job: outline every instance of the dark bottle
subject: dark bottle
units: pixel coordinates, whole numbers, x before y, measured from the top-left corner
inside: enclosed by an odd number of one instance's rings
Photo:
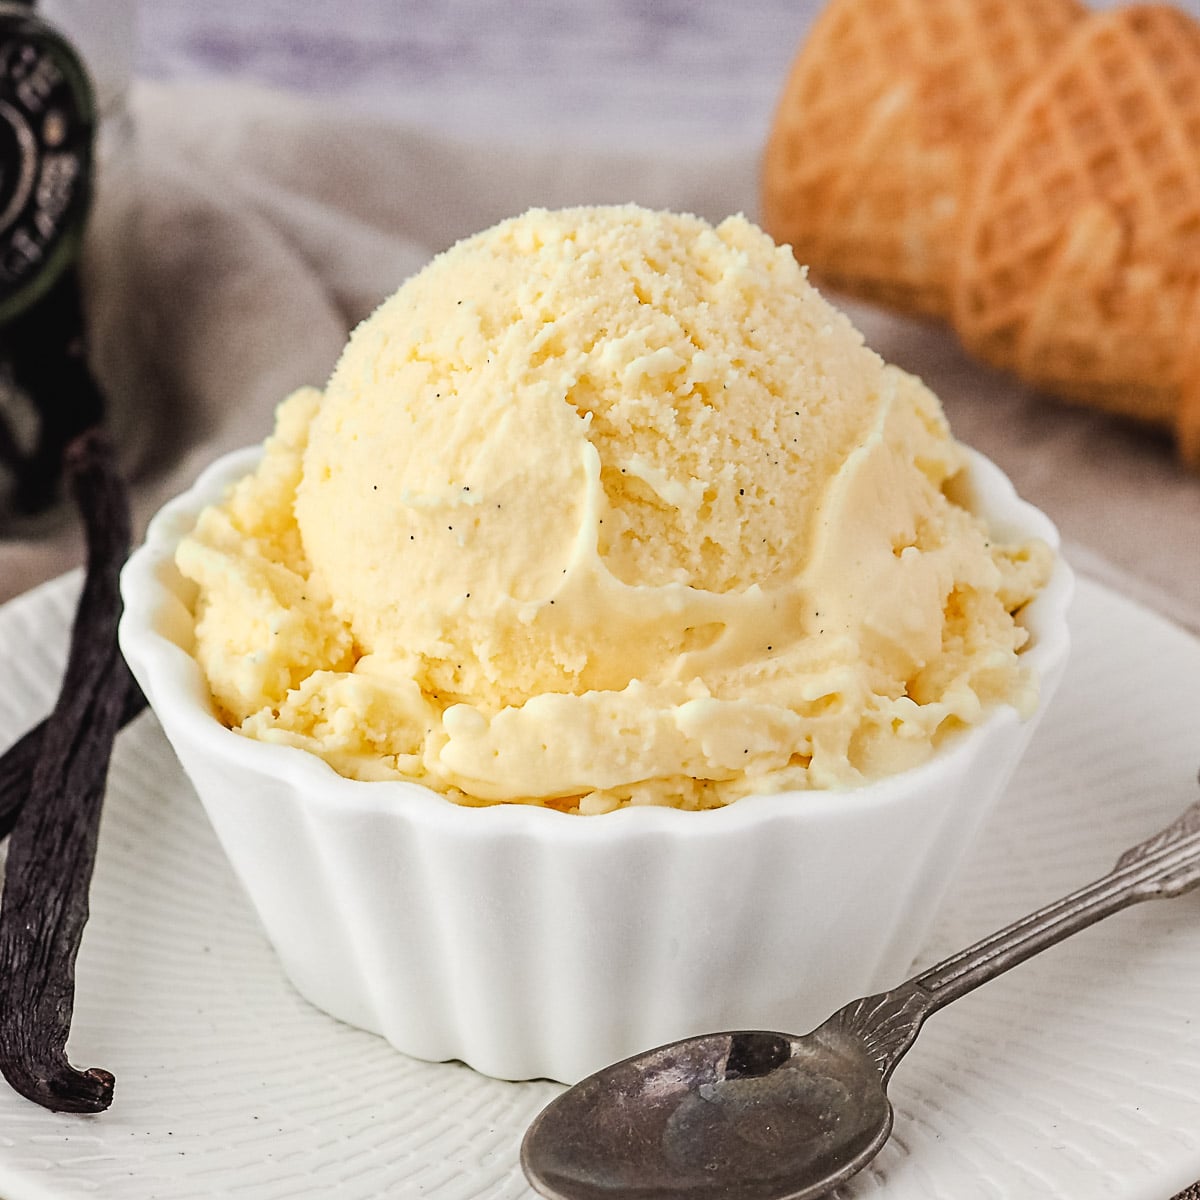
[[[52,509],[59,500],[62,450],[75,435],[101,420],[103,400],[87,366],[78,264],[91,198],[97,115],[93,88],[82,59],[65,37],[26,4],[0,1],[0,533],[23,529],[31,519]]]

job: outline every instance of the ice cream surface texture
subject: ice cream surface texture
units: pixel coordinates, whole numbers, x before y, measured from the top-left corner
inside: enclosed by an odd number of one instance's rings
[[[1017,654],[1026,635],[1013,615],[1048,578],[1051,552],[1042,544],[1001,545],[958,498],[966,453],[950,434],[937,399],[919,380],[883,362],[808,282],[793,256],[740,216],[713,226],[695,217],[621,207],[529,212],[461,242],[436,258],[355,330],[324,392],[306,388],[282,403],[259,469],[204,515],[177,552],[178,567],[198,585],[194,650],[224,721],[248,736],[309,749],[352,778],[409,778],[465,803],[521,801],[598,813],[629,802],[712,808],[751,793],[852,785],[922,762],[944,737],[1002,702],[1030,707],[1036,690]]]

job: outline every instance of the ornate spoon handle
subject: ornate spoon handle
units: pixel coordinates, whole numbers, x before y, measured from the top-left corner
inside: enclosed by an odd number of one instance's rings
[[[868,1041],[881,1076],[886,1081],[896,1064],[911,1045],[928,1015],[1019,963],[1118,910],[1145,899],[1178,896],[1200,884],[1200,805],[1197,801],[1167,828],[1122,854],[1111,872],[1022,918],[930,968],[888,992],[851,1004],[827,1023],[854,1030]]]

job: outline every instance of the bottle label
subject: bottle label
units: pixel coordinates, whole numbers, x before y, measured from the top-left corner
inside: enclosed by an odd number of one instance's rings
[[[57,505],[64,447],[72,438],[101,418],[103,405],[86,363],[77,264],[91,198],[92,157],[96,118],[93,90],[84,67],[71,45],[26,6],[0,0],[0,535]]]
[[[94,102],[87,74],[71,47],[40,20],[27,13],[10,16],[0,4],[0,323],[45,295],[65,267],[77,256],[90,198],[91,157],[95,126]]]

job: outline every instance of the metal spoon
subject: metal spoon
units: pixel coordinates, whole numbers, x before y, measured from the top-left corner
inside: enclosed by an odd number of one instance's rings
[[[892,1129],[893,1111],[885,1090],[892,1072],[931,1013],[1060,940],[1139,900],[1178,896],[1200,883],[1200,805],[1199,801],[1163,831],[1124,853],[1110,873],[1020,920],[889,991],[850,1003],[805,1037],[752,1030],[691,1037],[632,1057],[585,1078],[552,1101],[530,1125],[522,1145],[521,1164],[536,1191],[553,1200],[729,1200],[813,1200],[854,1176],[882,1149]]]

